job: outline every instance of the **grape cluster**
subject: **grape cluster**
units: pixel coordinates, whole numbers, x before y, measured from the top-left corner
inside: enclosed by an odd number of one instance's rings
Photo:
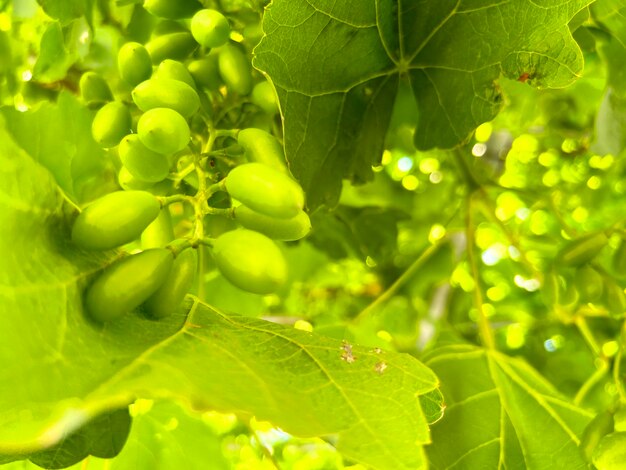
[[[204,9],[194,0],[145,0],[142,7],[160,19],[147,43],[127,42],[120,47],[117,59],[121,92],[114,94],[105,79],[93,71],[84,73],[80,81],[81,96],[86,105],[97,110],[92,123],[93,139],[108,151],[119,167],[118,180],[121,190],[107,194],[85,207],[75,220],[72,230],[72,243],[85,250],[113,250],[140,239],[142,251],[130,255],[124,254],[103,270],[86,291],[85,308],[92,319],[99,322],[109,321],[141,307],[152,318],[162,318],[176,311],[193,284],[198,264],[195,248],[209,246],[216,267],[226,279],[241,289],[258,294],[276,293],[287,281],[287,264],[280,248],[274,240],[291,241],[303,238],[311,228],[302,189],[289,173],[280,142],[267,130],[256,128],[246,112],[251,107],[273,119],[279,110],[272,85],[263,78],[255,78],[248,55],[240,44],[230,40],[231,30],[229,20],[218,10]],[[212,216],[227,217],[240,226],[211,237],[205,235]],[[185,206],[186,222],[177,221],[186,233],[176,237],[170,208],[175,202]]]

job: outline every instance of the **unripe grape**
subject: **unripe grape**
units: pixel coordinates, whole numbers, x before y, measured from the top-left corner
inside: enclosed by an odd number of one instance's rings
[[[187,66],[190,73],[199,87],[204,87],[215,92],[224,84],[219,74],[218,65],[218,56],[213,54],[191,62]]]
[[[603,437],[600,441],[598,445],[594,450],[592,460],[594,466],[599,470],[622,470],[626,461],[626,432],[614,432]]]
[[[246,95],[250,93],[253,87],[252,70],[250,60],[242,49],[239,46],[229,43],[221,47],[218,58],[218,66],[220,75],[229,90],[241,95]]]
[[[152,73],[152,62],[151,57],[145,46],[135,42],[130,42],[123,45],[120,49],[118,55],[118,67],[121,78],[127,83],[134,86],[149,78]]]
[[[211,9],[204,9],[195,13],[191,21],[191,31],[193,36],[198,43],[203,46],[209,48],[219,47],[228,41],[230,33],[230,26],[227,19],[219,11]]]
[[[230,195],[255,211],[268,216],[280,218],[291,218],[297,216],[302,210],[304,206],[304,192],[298,183],[287,175],[261,163],[246,163],[235,168],[228,174],[224,181],[225,188]]]
[[[234,208],[234,218],[238,222],[245,228],[259,232],[275,240],[289,241],[298,240],[306,236],[311,231],[311,225],[309,217],[304,211],[300,211],[297,215],[291,218],[277,218],[258,213],[246,206],[241,205]]]
[[[108,102],[113,100],[113,95],[108,85],[102,76],[95,72],[90,71],[83,74],[80,79],[79,86],[82,100],[91,108],[99,107]]]
[[[158,216],[160,205],[154,195],[144,191],[118,191],[107,194],[88,205],[79,215],[73,224],[71,237],[73,242],[81,248],[93,250],[105,250],[115,248],[137,239],[149,224]]]
[[[570,241],[558,252],[556,259],[557,264],[569,266],[579,266],[590,261],[605,247],[608,242],[608,238],[604,232],[596,232]]]
[[[593,302],[597,300],[601,297],[603,290],[603,285],[604,283],[602,275],[591,266],[587,264],[578,268],[575,275],[575,281],[576,287],[580,295],[582,301],[587,302]]]
[[[145,0],[143,6],[146,10],[155,16],[163,18],[174,19],[190,18],[194,13],[202,8],[202,6],[197,0]]]
[[[213,255],[218,269],[226,279],[236,286],[244,290],[259,294],[267,294],[275,292],[287,281],[287,265],[282,253],[276,244],[269,238],[259,233],[244,229],[240,229],[222,234],[215,241],[213,245]]]
[[[173,154],[183,149],[188,145],[190,138],[190,130],[188,125],[184,118],[177,112],[168,108],[154,108],[144,113],[139,120],[137,128],[137,134],[142,143],[149,149],[162,154]]]
[[[167,34],[179,32],[189,32],[188,28],[185,27],[181,22],[170,19],[165,19],[158,22],[154,28],[151,35],[151,39],[155,39],[153,38]]]
[[[608,412],[605,411],[596,415],[586,427],[582,433],[581,440],[579,447],[584,456],[587,461],[591,461],[594,449],[595,449],[600,441],[604,436],[613,432],[614,428],[613,416]]]
[[[195,89],[196,83],[188,70],[181,62],[169,59],[166,59],[160,63],[152,78],[177,80],[186,84]]]
[[[607,280],[604,285],[605,297],[605,305],[610,316],[618,319],[623,317],[626,312],[626,295],[620,286],[611,280]]]
[[[87,312],[92,319],[101,322],[111,321],[134,310],[144,302],[165,282],[173,264],[173,256],[171,251],[166,249],[151,249],[122,259],[107,267],[88,289],[85,298],[85,305]]]
[[[111,102],[100,108],[96,114],[92,123],[92,135],[95,141],[104,148],[109,148],[118,145],[120,141],[131,129],[132,122],[130,113],[127,107],[121,102]]]
[[[153,151],[147,148],[140,140],[137,134],[130,134],[123,138],[120,144],[118,152],[122,162],[132,176],[142,181],[150,183],[155,183],[161,181],[166,178],[169,173],[170,164],[167,156]]]
[[[149,297],[144,304],[147,313],[154,318],[163,318],[177,311],[193,283],[197,268],[197,259],[196,250],[188,249],[178,255],[174,261],[172,268],[167,278],[154,294]]]
[[[621,277],[626,276],[626,240],[622,239],[613,255],[612,262],[613,269],[617,275]]]
[[[200,104],[199,97],[195,90],[190,86],[183,82],[170,79],[153,78],[143,82],[136,86],[132,93],[132,98],[140,110],[145,111],[155,108],[167,108],[172,109],[180,114],[184,117],[189,117],[195,113],[198,109]]]
[[[240,131],[237,136],[238,143],[243,147],[246,156],[249,161],[262,163],[271,167],[284,173],[288,173],[283,148],[279,141],[271,134],[263,130],[255,128],[248,128]]]
[[[155,184],[149,183],[139,180],[132,175],[125,166],[122,166],[118,173],[118,182],[119,186],[125,190],[129,191],[136,190],[149,190]]]
[[[268,114],[273,115],[277,113],[279,109],[276,94],[271,84],[266,80],[255,85],[252,91],[251,100],[252,102],[263,110]]]
[[[152,63],[157,64],[167,59],[179,60],[183,60],[197,48],[197,44],[190,32],[177,32],[154,37],[145,45],[152,59]]]
[[[161,209],[158,216],[141,234],[141,245],[143,249],[158,248],[162,248],[169,244],[174,238],[174,231],[170,211],[168,206],[166,206]]]

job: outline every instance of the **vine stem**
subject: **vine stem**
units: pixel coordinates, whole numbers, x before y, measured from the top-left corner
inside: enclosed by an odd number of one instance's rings
[[[439,248],[447,237],[443,237],[434,244],[425,249],[419,256],[384,292],[360,312],[352,319],[352,323],[356,324],[362,321],[366,318],[371,315],[383,304],[396,294],[401,287],[406,283]]]
[[[587,395],[595,385],[599,383],[609,370],[609,367],[606,360],[602,360],[601,364],[596,370],[585,382],[581,387],[577,393],[574,399],[574,404],[579,406]]]
[[[466,218],[466,228],[465,232],[466,238],[466,251],[472,274],[474,281],[474,302],[478,312],[478,325],[480,338],[483,345],[488,349],[495,349],[495,341],[492,329],[486,313],[485,313],[477,262],[474,250],[474,240],[475,234],[473,218],[473,198],[476,193],[471,193],[468,197],[467,201]]]
[[[623,383],[621,379],[621,373],[620,371],[624,348],[626,345],[626,321],[622,323],[622,331],[620,336],[619,347],[618,351],[614,359],[613,372],[613,379],[617,388],[618,393],[620,397],[620,401],[626,404],[626,390]]]
[[[587,343],[593,354],[599,358],[603,357],[601,349],[595,338],[588,325],[585,317],[581,315],[577,315],[574,321],[579,331]]]

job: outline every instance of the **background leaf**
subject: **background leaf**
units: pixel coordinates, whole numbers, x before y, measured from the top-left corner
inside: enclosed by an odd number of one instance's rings
[[[46,13],[53,18],[63,21],[67,21],[84,16],[91,17],[94,0],[37,0]]]
[[[466,139],[476,126],[493,118],[501,106],[501,96],[496,81],[501,75],[515,79],[523,75],[533,85],[543,87],[563,87],[572,82],[582,70],[582,55],[566,25],[576,13],[589,4],[590,0],[570,0],[562,2],[482,2],[478,7],[470,2],[442,1],[393,2],[389,0],[373,2],[329,2],[322,0],[276,0],[266,12],[263,25],[266,35],[255,51],[255,65],[270,76],[277,90],[284,119],[286,153],[292,170],[307,192],[309,207],[315,208],[323,204],[335,206],[343,177],[362,182],[371,179],[371,166],[379,161],[400,78],[409,79],[419,111],[414,143],[420,149],[453,147]]]
[[[94,113],[81,104],[75,96],[64,90],[59,95],[56,103],[47,102],[35,109],[24,112],[9,108],[0,108],[0,114],[5,116],[7,129],[13,138],[29,155],[48,169],[54,176],[57,183],[68,197],[78,204],[88,201],[112,188],[106,177],[106,170],[111,165],[103,149],[95,143],[91,135],[91,124]]]
[[[588,468],[578,447],[582,431],[594,415],[577,407],[564,398],[543,378],[523,361],[494,352],[467,345],[454,345],[435,350],[424,359],[441,379],[446,406],[444,417],[432,427],[433,444],[426,449],[433,469],[454,468],[471,468],[550,469],[565,469]]]

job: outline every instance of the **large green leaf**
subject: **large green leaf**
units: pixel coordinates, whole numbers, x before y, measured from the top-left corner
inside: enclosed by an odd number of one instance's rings
[[[415,143],[420,149],[453,147],[465,140],[477,125],[494,117],[502,102],[497,82],[499,77],[521,78],[538,87],[562,87],[572,82],[582,70],[582,55],[567,26],[568,21],[592,0],[482,1],[454,0],[430,1],[357,0],[338,2],[327,0],[275,0],[266,12],[263,24],[266,35],[255,51],[254,65],[269,75],[277,90],[284,119],[285,147],[292,170],[307,191],[309,207],[337,203],[342,178],[347,177],[359,183],[371,178],[371,166],[379,161],[400,78],[410,81],[420,114],[415,135]]]
[[[117,457],[111,460],[89,456],[87,460],[70,467],[77,470],[169,470],[181,468],[187,470],[226,470],[230,468],[222,453],[220,437],[205,423],[199,415],[191,415],[175,404],[167,401],[158,402],[152,405],[144,400],[132,407],[139,410],[134,416],[131,431],[125,446]],[[5,467],[2,470],[39,470],[39,467],[27,461],[19,461]]]
[[[68,243],[68,219],[63,198],[52,176],[14,143],[6,131],[0,129],[0,256],[3,260],[0,269],[0,364],[0,454],[28,454],[53,444],[97,414],[129,403],[137,397],[166,397],[184,400],[201,409],[214,409],[259,416],[298,436],[337,435],[337,446],[347,457],[380,469],[415,469],[424,466],[422,445],[430,441],[427,418],[421,408],[419,396],[437,389],[437,377],[427,368],[411,356],[347,345],[340,341],[260,320],[224,314],[191,298],[184,309],[162,321],[151,321],[137,312],[104,326],[91,323],[82,312],[81,292],[93,274],[108,262],[109,256],[78,251]]]
[[[7,128],[13,138],[29,155],[48,169],[54,176],[59,186],[69,198],[78,203],[94,198],[94,191],[106,191],[106,184],[102,179],[103,171],[109,164],[102,148],[98,146],[91,136],[91,123],[94,112],[90,111],[71,94],[65,91],[60,93],[56,103],[44,103],[36,109],[23,112],[8,107],[0,109],[0,115],[5,115]]]
[[[598,51],[607,64],[608,74],[608,85],[611,87],[622,97],[626,97],[626,71],[624,67],[624,61],[626,61],[626,5],[620,0],[598,0],[593,4],[591,9],[593,20],[602,30],[606,34],[596,34]]]
[[[63,21],[67,21],[84,16],[91,17],[94,0],[37,0],[37,1],[48,15],[56,19]]]
[[[434,469],[504,468],[526,470],[585,469],[587,465],[578,447],[582,431],[594,415],[576,407],[564,398],[542,377],[524,362],[493,351],[488,351],[468,345],[453,345],[436,350],[424,360],[442,380],[442,391],[447,405],[443,419],[432,427],[433,444],[427,448],[429,460]]]

